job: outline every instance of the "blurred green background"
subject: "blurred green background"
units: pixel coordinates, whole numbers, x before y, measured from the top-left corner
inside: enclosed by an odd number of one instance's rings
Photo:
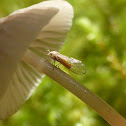
[[[84,85],[108,103],[114,108],[122,115],[126,118],[126,1],[124,0],[66,0],[71,3],[74,9],[74,13],[73,25],[67,37],[64,45],[61,51],[62,54],[73,57],[80,60],[85,64],[87,71],[85,75],[77,75],[63,68],[67,72],[78,81]],[[49,78],[45,77],[39,87],[35,91],[28,101],[24,104],[18,112],[9,118],[3,121],[0,121],[0,126],[109,126],[109,124],[105,121],[93,110],[84,103],[77,98],[72,94],[61,86]],[[41,0],[0,0],[0,17],[6,16],[16,10],[22,8],[29,6],[33,4],[41,2]]]

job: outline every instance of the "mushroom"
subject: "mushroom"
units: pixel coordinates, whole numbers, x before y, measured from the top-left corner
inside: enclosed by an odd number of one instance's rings
[[[47,49],[52,50],[59,50],[63,43],[67,33],[69,30],[72,23],[73,14],[73,10],[71,5],[64,1],[45,1],[27,8],[16,11],[8,16],[4,18],[0,19],[0,119],[4,119],[8,117],[17,111],[21,106],[30,96],[36,86],[38,86],[45,74],[40,74],[34,67],[24,61],[28,53],[31,57],[33,52],[38,55],[47,60]],[[39,61],[36,63],[39,64]]]
[[[115,126],[126,126],[126,120],[111,107],[88,89],[76,81],[71,77],[58,68],[54,66],[47,61],[46,62],[47,56],[47,49],[51,50],[58,51],[63,43],[67,33],[69,30],[72,23],[73,14],[73,10],[71,5],[67,2],[60,0],[61,1],[48,1],[40,3],[24,9],[19,10],[11,14],[7,17],[0,19],[0,119],[4,119],[8,117],[17,111],[21,106],[30,96],[36,86],[38,86],[45,74],[49,76],[74,94],[79,98],[86,103],[102,116],[110,125]]]

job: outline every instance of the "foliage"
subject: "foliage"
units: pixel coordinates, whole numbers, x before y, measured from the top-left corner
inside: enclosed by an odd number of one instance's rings
[[[66,41],[61,51],[62,54],[73,57],[80,60],[85,64],[87,71],[85,75],[76,75],[62,67],[62,69],[69,73],[73,77],[92,91],[108,103],[114,108],[122,115],[126,118],[126,34],[126,1],[124,0],[67,0],[73,6],[75,13],[73,21],[73,25],[66,39]],[[35,91],[31,97],[22,107],[18,112],[11,117],[4,121],[0,121],[0,126],[42,126],[40,125],[49,126],[84,126],[108,126],[109,124],[105,121],[93,110],[81,101],[68,91],[55,82],[49,78],[45,77],[39,87]],[[0,0],[0,16],[6,16],[13,11],[36,3],[41,2],[41,0]]]

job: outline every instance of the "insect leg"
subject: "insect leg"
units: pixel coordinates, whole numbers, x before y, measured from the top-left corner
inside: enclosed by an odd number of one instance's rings
[[[62,63],[60,63],[56,65],[56,66],[58,69],[61,64]]]
[[[51,60],[52,60],[50,56],[48,59],[43,62],[50,62],[51,64]]]
[[[52,61],[52,63],[55,67],[55,59],[51,59]]]

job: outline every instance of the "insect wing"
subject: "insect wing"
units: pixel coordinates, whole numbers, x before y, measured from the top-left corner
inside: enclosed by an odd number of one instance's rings
[[[67,60],[68,58],[68,62],[72,65],[71,66],[70,70],[75,73],[78,74],[80,74],[81,75],[86,73],[85,65],[80,61],[73,58],[66,57]]]
[[[69,62],[67,63],[71,65],[71,66],[70,70],[75,73],[81,75],[86,73],[85,65],[80,61],[70,57],[65,56],[61,54],[58,54],[58,57],[60,57],[60,59],[65,60],[67,62]]]

